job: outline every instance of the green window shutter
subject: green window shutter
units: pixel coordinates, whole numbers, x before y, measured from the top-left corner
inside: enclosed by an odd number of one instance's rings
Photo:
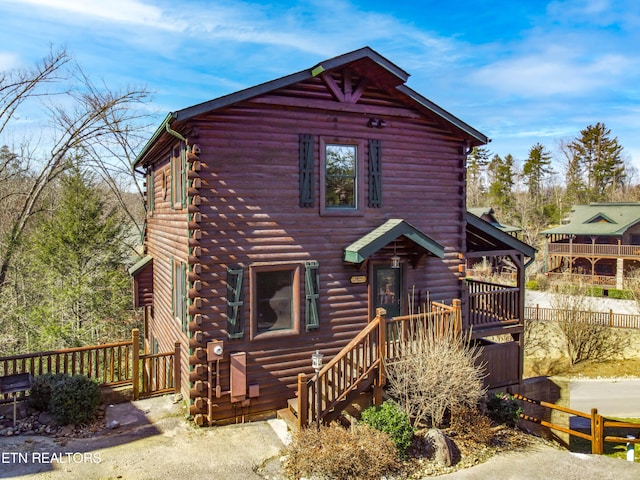
[[[314,160],[313,156],[314,136],[302,134],[299,137],[299,152],[300,170],[299,174],[300,178],[300,207],[305,208],[309,208],[314,206]]]
[[[181,312],[182,330],[186,333],[188,329],[187,322],[187,285],[186,264],[181,262],[181,267],[180,271],[181,279],[180,279],[182,286],[180,303],[181,301]]]
[[[305,262],[305,294],[306,298],[305,321],[306,330],[315,329],[319,327],[318,298],[319,300],[319,263],[316,261]]]
[[[171,297],[171,307],[172,317],[175,318],[176,314],[176,292],[175,263],[175,259],[172,258],[170,263],[171,275],[172,296]]]
[[[378,208],[382,207],[382,187],[381,182],[382,180],[381,167],[382,169],[380,140],[369,140],[369,167],[368,171],[369,175],[369,189],[368,193],[369,197],[368,206],[374,208]]]
[[[233,339],[242,338],[244,333],[242,318],[242,292],[243,270],[241,266],[227,268],[227,324],[228,338]]]

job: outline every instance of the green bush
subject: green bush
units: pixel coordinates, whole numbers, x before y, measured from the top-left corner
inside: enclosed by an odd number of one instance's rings
[[[629,290],[609,289],[608,292],[608,296],[611,298],[618,299],[633,300],[633,292]]]
[[[321,426],[319,430],[313,427],[304,429],[298,432],[283,452],[285,459],[283,465],[288,478],[306,478],[344,480],[358,479],[367,480],[378,480],[398,471],[401,465],[396,448],[388,435],[361,423],[348,430],[334,423],[329,426]]]
[[[361,421],[366,424],[389,435],[401,456],[405,455],[407,449],[411,445],[414,433],[414,429],[408,416],[401,410],[397,404],[391,401],[385,401],[381,406],[368,408],[362,412]]]
[[[32,383],[28,399],[28,405],[31,407],[41,411],[47,411],[49,408],[50,399],[56,383],[62,381],[69,376],[62,374],[56,374],[48,373],[35,377]]]
[[[519,403],[512,394],[502,392],[498,392],[489,397],[487,404],[488,416],[493,420],[500,423],[504,423],[510,426],[515,426],[520,417],[522,410]]]
[[[540,288],[539,282],[536,280],[530,280],[526,282],[526,289],[535,290],[539,290]]]
[[[589,296],[596,297],[603,297],[604,293],[604,291],[603,287],[600,287],[590,286],[585,288],[585,290],[584,294]]]
[[[49,404],[49,410],[59,424],[64,425],[72,423],[77,425],[88,421],[94,417],[101,400],[101,392],[98,383],[82,375],[67,376],[63,381],[58,382],[54,385]]]

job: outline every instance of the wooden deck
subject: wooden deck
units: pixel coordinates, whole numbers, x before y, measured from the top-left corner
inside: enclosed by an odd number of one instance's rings
[[[640,245],[606,244],[599,244],[559,243],[549,243],[547,246],[547,254],[550,255],[595,257],[606,258],[623,258],[640,260]]]
[[[163,394],[175,391],[180,382],[175,366],[179,365],[180,347],[178,342],[174,351],[152,354],[141,354],[139,349],[140,341],[138,329],[133,329],[131,340],[122,342],[0,357],[0,377],[22,374],[29,374],[34,377],[48,373],[56,374],[61,373],[72,375],[79,374],[95,380],[102,386],[115,386],[132,385],[134,398]],[[7,395],[0,395],[0,404],[13,400]],[[28,389],[18,392],[20,398],[25,398]]]

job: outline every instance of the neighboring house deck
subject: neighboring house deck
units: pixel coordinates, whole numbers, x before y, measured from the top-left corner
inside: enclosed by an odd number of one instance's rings
[[[568,222],[560,226],[543,231],[546,238],[545,259],[546,270],[550,276],[566,275],[589,284],[624,288],[626,275],[640,267],[640,203],[629,202],[619,203],[594,203],[587,205],[577,205],[573,207]]]
[[[435,304],[449,318],[486,345],[490,386],[508,386],[521,382],[524,293],[524,269],[535,250],[466,211],[465,184],[466,156],[473,147],[487,143],[487,137],[405,85],[409,74],[371,49],[365,48],[324,61],[301,72],[169,114],[139,155],[135,166],[147,174],[147,220],[143,258],[132,271],[136,303],[145,310],[145,345],[149,351],[166,351],[179,341],[183,348],[180,390],[189,402],[190,413],[198,425],[211,425],[282,409],[287,401],[324,387],[313,374],[311,355],[318,350],[325,356],[325,368],[333,372],[331,399],[326,391],[322,413],[313,410],[307,418],[333,416],[348,396],[373,386],[382,388],[383,339],[417,308]],[[505,286],[464,280],[467,256],[508,256],[516,267],[517,285]],[[511,342],[492,342],[498,334],[508,334]]]

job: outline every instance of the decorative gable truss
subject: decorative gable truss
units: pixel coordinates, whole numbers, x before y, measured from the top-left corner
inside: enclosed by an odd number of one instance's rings
[[[355,104],[360,99],[369,83],[368,79],[363,77],[359,81],[357,85],[354,84],[353,72],[349,69],[344,69],[342,72],[342,81],[341,85],[328,73],[324,73],[320,74],[320,78],[327,87],[336,100],[342,103],[348,103]]]

